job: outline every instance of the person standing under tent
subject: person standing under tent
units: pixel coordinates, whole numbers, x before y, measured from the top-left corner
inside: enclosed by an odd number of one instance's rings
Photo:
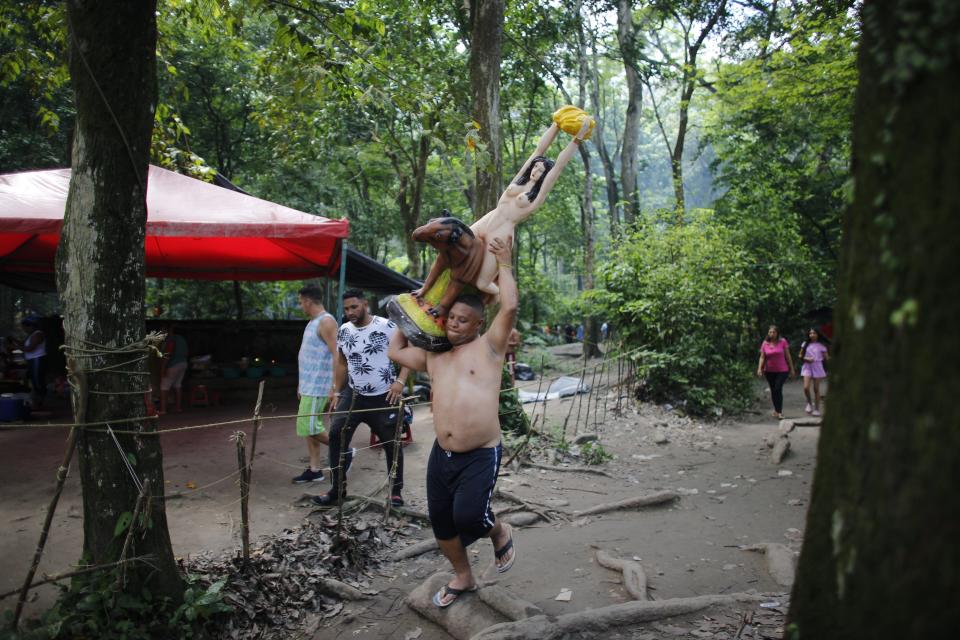
[[[347,320],[338,331],[334,365],[335,412],[329,436],[329,453],[332,487],[329,492],[312,497],[312,501],[319,506],[331,506],[339,503],[346,494],[346,473],[354,458],[355,450],[349,447],[358,424],[365,423],[381,442],[386,455],[388,476],[396,459],[396,475],[390,488],[391,503],[395,506],[403,506],[403,452],[399,442],[395,441],[398,410],[394,405],[400,400],[408,374],[408,368],[401,368],[399,376],[394,376],[394,368],[386,354],[390,338],[397,330],[396,324],[389,320],[369,313],[368,303],[363,292],[353,289],[343,293],[343,308]],[[346,448],[343,473],[338,473],[342,447]]]
[[[321,445],[329,445],[324,423],[324,413],[331,407],[334,392],[333,355],[336,351],[337,322],[335,318],[326,311],[322,303],[323,291],[319,286],[307,285],[299,290],[298,301],[301,309],[310,319],[305,328],[298,356],[298,392],[299,407],[296,422],[296,431],[298,436],[305,438],[309,456],[309,466],[299,475],[293,478],[292,482],[298,484],[323,481]]]

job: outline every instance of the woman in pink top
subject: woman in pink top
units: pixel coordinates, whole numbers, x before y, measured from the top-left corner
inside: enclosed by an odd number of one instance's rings
[[[761,343],[757,374],[758,378],[765,375],[771,390],[771,397],[774,409],[773,416],[782,419],[783,398],[782,387],[788,376],[795,377],[795,370],[789,350],[788,341],[780,336],[779,330],[776,325],[770,325],[766,339]]]
[[[802,362],[801,374],[803,378],[804,395],[807,401],[805,409],[806,413],[815,416],[820,416],[820,404],[821,400],[820,381],[827,376],[823,363],[830,358],[828,349],[820,340],[821,336],[817,329],[812,328],[808,330],[808,340],[801,345],[800,358]],[[811,382],[814,393],[814,400],[812,405],[810,392]]]

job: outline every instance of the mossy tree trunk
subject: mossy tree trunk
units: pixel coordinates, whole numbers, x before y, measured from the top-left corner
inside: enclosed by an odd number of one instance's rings
[[[789,618],[788,638],[952,638],[960,626],[960,423],[957,320],[960,315],[960,124],[954,107],[960,100],[960,6],[953,0],[873,0],[862,8],[863,34],[859,55],[860,84],[856,103],[853,156],[855,199],[844,225],[832,376],[828,410],[822,430],[808,521]]]
[[[99,422],[145,415],[143,392],[149,384],[148,376],[101,370],[136,358],[137,354],[105,354],[101,353],[144,339],[144,250],[148,164],[156,97],[156,0],[83,2],[67,1],[69,64],[77,116],[72,153],[72,174],[56,266],[57,284],[64,310],[65,345],[71,350],[92,350],[75,358],[74,369],[85,369],[87,393],[75,386],[74,396],[78,422]],[[97,427],[82,430],[77,444],[84,507],[83,530],[84,558],[95,565],[118,560],[124,540],[114,532],[121,514],[132,511],[139,492],[112,438]],[[155,594],[179,598],[183,587],[173,558],[162,498],[148,501],[148,526],[135,536],[128,556],[153,555],[150,566],[140,564],[129,567],[127,587],[136,594],[145,585]],[[155,494],[163,494],[162,454],[158,437],[119,435],[118,440],[141,483],[149,479]],[[117,430],[149,431],[155,429],[153,422],[115,424]],[[142,361],[117,367],[122,371],[147,371]]]

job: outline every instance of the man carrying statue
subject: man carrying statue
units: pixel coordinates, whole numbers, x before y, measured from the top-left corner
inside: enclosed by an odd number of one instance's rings
[[[511,526],[498,521],[490,505],[503,453],[498,413],[503,366],[519,308],[519,294],[513,272],[512,248],[514,227],[540,207],[578,146],[591,133],[596,122],[576,107],[563,107],[554,114],[554,122],[543,134],[535,152],[527,160],[498,201],[498,206],[469,227],[451,216],[434,219],[414,232],[414,240],[427,242],[438,250],[438,257],[423,287],[411,294],[405,294],[388,304],[388,311],[401,330],[393,333],[388,351],[389,358],[405,368],[429,372],[432,385],[432,402],[436,439],[428,460],[427,475],[428,512],[437,544],[454,569],[454,578],[434,595],[433,602],[439,608],[449,607],[462,593],[478,589],[465,548],[480,538],[490,537],[498,573],[509,571],[517,558]],[[554,162],[544,156],[561,129],[573,137]],[[493,303],[499,297],[500,308],[483,334],[484,302]]]
[[[434,605],[443,608],[450,606],[462,592],[477,590],[465,548],[481,537],[489,537],[493,544],[497,569],[501,573],[510,569],[516,558],[511,527],[498,521],[492,510],[491,500],[501,461],[502,450],[498,414],[501,374],[508,342],[518,312],[518,291],[512,272],[512,238],[498,239],[490,243],[489,251],[495,257],[499,272],[500,307],[488,330],[481,335],[484,319],[484,306],[478,296],[471,294],[459,296],[449,309],[445,329],[452,348],[443,352],[431,352],[409,345],[401,330],[392,335],[388,356],[401,366],[430,373],[433,392],[433,418],[437,438],[428,459],[427,476],[428,509],[431,523],[439,548],[454,568],[455,578],[433,597]]]

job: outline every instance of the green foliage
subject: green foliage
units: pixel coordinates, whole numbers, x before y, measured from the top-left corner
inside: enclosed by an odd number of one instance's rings
[[[683,226],[651,225],[633,231],[613,252],[612,259],[598,271],[605,290],[593,293],[592,302],[614,322],[627,349],[643,348],[630,356],[636,361],[642,395],[655,400],[681,403],[689,412],[700,414],[744,409],[750,399],[749,364],[746,359],[750,348],[749,332],[758,284],[751,277],[749,253],[735,242],[734,233],[718,223],[710,211],[691,212],[689,222]]]
[[[584,463],[590,465],[600,465],[614,457],[607,452],[601,443],[597,441],[591,441],[580,446],[580,456]]]
[[[195,577],[188,578],[189,585],[184,594],[184,602],[177,604],[167,598],[157,599],[145,588],[138,593],[117,590],[118,569],[73,578],[69,587],[60,587],[61,594],[55,605],[37,620],[27,621],[19,632],[11,630],[12,611],[4,611],[4,623],[0,630],[0,640],[47,640],[77,638],[96,638],[104,640],[151,640],[155,638],[200,638],[209,637],[220,617],[232,611],[232,607],[223,602],[221,591],[225,583],[225,578],[204,588]]]

